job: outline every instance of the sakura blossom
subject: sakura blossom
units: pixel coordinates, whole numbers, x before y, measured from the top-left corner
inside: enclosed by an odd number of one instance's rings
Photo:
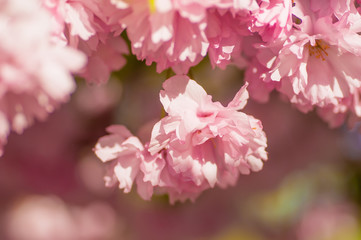
[[[36,240],[57,239],[61,240],[76,239],[84,239],[88,240],[96,238],[101,239],[109,239],[116,225],[117,220],[112,208],[107,203],[101,202],[94,202],[86,206],[69,206],[60,199],[53,196],[35,196],[28,196],[20,201],[18,205],[14,205],[7,213],[6,224],[7,239],[16,239],[23,240],[27,239]]]
[[[212,102],[212,97],[206,93],[204,89],[186,76],[174,76],[164,82],[160,97],[163,106],[168,115],[154,125],[150,142],[143,146],[137,138],[133,136],[122,126],[112,126],[107,129],[111,134],[100,139],[95,148],[95,153],[104,162],[110,162],[109,168],[110,173],[106,178],[107,186],[119,183],[119,187],[128,193],[136,180],[138,192],[143,198],[149,199],[153,192],[153,188],[157,192],[168,192],[171,202],[178,200],[194,199],[203,191],[216,185],[224,188],[230,185],[235,185],[239,175],[261,170],[263,165],[263,161],[267,160],[266,144],[266,137],[263,131],[261,122],[253,117],[239,111],[247,104],[248,94],[245,86],[237,93],[232,101],[225,107],[218,102]]]
[[[142,0],[132,1],[129,3],[120,0],[112,2],[120,9],[127,9],[131,12],[119,21],[126,26],[128,36],[130,39],[133,53],[141,60],[145,60],[148,65],[154,62],[157,64],[157,71],[160,72],[168,68],[172,68],[176,73],[181,74],[187,73],[190,67],[196,65],[208,54],[213,67],[217,66],[224,68],[231,62],[232,58],[238,58],[241,54],[242,36],[252,35],[249,26],[254,20],[250,12],[259,10],[259,5],[255,0],[245,1],[149,1]],[[284,28],[283,24],[271,23],[280,27]]]
[[[68,45],[78,49],[86,54],[88,58],[87,65],[82,69],[81,76],[91,83],[103,83],[107,82],[112,71],[117,70],[125,65],[124,54],[128,54],[128,48],[123,39],[119,37],[124,28],[118,21],[127,12],[116,9],[114,5],[107,0],[93,0],[89,1],[79,0],[42,0],[44,7],[52,14],[54,35],[57,40],[65,45]]]
[[[178,182],[182,182],[196,186],[214,187],[216,185],[223,187],[235,184],[240,173],[248,174],[252,171],[258,171],[262,169],[263,161],[267,160],[266,145],[266,138],[260,121],[239,111],[247,104],[248,94],[245,86],[239,90],[232,101],[225,107],[218,102],[212,102],[212,97],[206,93],[204,89],[186,76],[176,76],[164,82],[160,96],[162,104],[168,116],[162,119],[154,126],[148,151],[153,155],[166,149],[168,168],[172,169],[173,175],[177,176]],[[186,187],[183,191],[188,192]]]
[[[1,100],[0,109],[1,122],[0,139],[0,153],[10,131],[12,130],[18,133],[22,133],[24,129],[28,127],[33,123],[34,119],[44,120],[59,104],[67,101],[70,94],[75,90],[75,83],[71,74],[81,69],[85,63],[85,57],[79,52],[71,48],[60,45],[52,41],[52,27],[50,23],[51,17],[45,10],[40,7],[39,2],[35,0],[30,0],[25,2],[17,0],[0,0],[0,33],[1,37],[0,48],[1,55],[0,59],[0,74],[1,90],[0,96]]]
[[[218,67],[224,69],[230,64],[239,62],[241,57],[243,38],[246,36],[250,36],[251,32],[248,30],[248,26],[251,20],[250,16],[242,14],[235,14],[229,11],[224,13],[216,9],[209,9],[207,17],[207,26],[213,26],[211,27],[207,27],[205,32],[209,43],[208,52],[208,56],[213,68]],[[240,67],[244,67],[244,65],[240,65]]]
[[[260,6],[259,11],[255,13],[255,21],[253,25],[253,31],[258,32],[262,37],[264,41],[268,42],[275,39],[280,38],[285,38],[288,34],[292,27],[292,7],[293,1],[281,0],[268,0],[264,1],[259,1]]]
[[[148,66],[153,62],[157,62],[157,70],[160,72],[172,66],[176,72],[187,72],[189,67],[197,64],[206,54],[208,44],[204,32],[206,25],[204,19],[197,19],[196,25],[188,18],[183,18],[171,1],[155,1],[135,0],[126,5],[131,12],[122,19],[121,23],[125,25],[127,29],[127,34],[132,44],[132,52],[141,60],[145,59]],[[117,1],[118,3],[124,1]],[[198,5],[201,6],[200,2]]]
[[[123,126],[111,126],[106,129],[111,135],[102,137],[99,141],[95,148],[95,151],[98,157],[104,162],[111,161],[112,164],[110,168],[110,171],[112,174],[105,178],[107,186],[111,186],[115,184],[113,183],[119,182],[119,188],[124,188],[124,193],[130,192],[134,181],[138,174],[139,170],[140,161],[140,157],[144,149],[142,144],[139,139],[135,137]]]
[[[306,112],[316,108],[321,117],[334,127],[342,124],[348,115],[353,115],[359,118],[360,114],[359,96],[361,83],[359,77],[361,73],[356,61],[360,56],[361,47],[359,34],[361,17],[355,9],[352,2],[342,5],[341,1],[325,2],[321,9],[317,1],[309,0],[305,1],[294,1],[293,13],[297,20],[287,40],[277,40],[260,47],[256,59],[247,70],[247,79],[253,87],[256,96],[264,98],[262,93],[257,93],[258,87],[264,83],[267,87],[260,87],[259,90],[266,88],[267,93],[274,88],[287,96],[291,102],[297,106],[301,111]]]

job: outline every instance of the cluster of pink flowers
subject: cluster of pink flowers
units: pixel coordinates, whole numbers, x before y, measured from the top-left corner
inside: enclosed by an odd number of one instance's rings
[[[179,0],[151,0],[138,0],[129,2],[121,0],[114,1],[120,9],[127,9],[130,13],[120,21],[127,29],[127,33],[130,40],[133,53],[141,60],[146,60],[146,64],[157,63],[157,70],[160,72],[170,67],[177,73],[187,73],[190,67],[196,65],[208,54],[212,66],[224,68],[230,63],[242,64],[243,39],[255,32],[263,33],[266,38],[270,39],[277,38],[291,28],[290,1],[263,1],[249,0],[245,1],[233,0],[183,1]]]
[[[358,62],[361,52],[361,37],[359,33],[361,29],[361,16],[357,10],[353,1],[333,1],[304,0],[300,1],[294,1],[292,10],[293,28],[284,38],[280,38],[270,42],[261,42],[256,53],[247,69],[246,79],[250,84],[251,94],[257,99],[266,101],[269,92],[275,89],[283,94],[304,113],[316,108],[319,115],[333,127],[340,126],[348,116],[351,126],[361,117],[361,104],[360,99],[361,83],[360,79],[361,71]]]
[[[66,101],[76,87],[72,74],[77,74],[90,83],[105,84],[113,71],[120,70],[126,63],[123,55],[129,53],[127,42],[120,36],[124,30],[127,34],[132,53],[149,65],[155,62],[158,72],[171,68],[177,75],[165,81],[159,98],[167,115],[154,125],[151,139],[144,145],[123,126],[112,126],[108,128],[110,135],[101,138],[95,148],[95,152],[102,161],[108,163],[109,173],[106,178],[107,186],[116,184],[129,193],[135,180],[140,195],[145,199],[150,199],[154,191],[158,193],[168,193],[172,202],[177,200],[194,199],[204,190],[216,186],[224,187],[235,184],[239,175],[261,170],[266,158],[266,138],[260,121],[239,111],[246,105],[249,90],[252,98],[267,102],[270,91],[277,90],[304,113],[314,109],[331,127],[339,126],[347,120],[352,125],[361,118],[361,70],[358,63],[361,56],[361,28],[360,1],[341,0],[170,0],[50,0],[0,0],[0,149],[5,143],[10,130],[20,133],[33,122],[34,118],[43,119],[61,103]],[[183,75],[207,56],[212,66],[224,69],[231,64],[245,69],[245,84],[226,108],[217,102],[212,102],[211,97],[196,82]]]
[[[215,186],[225,187],[229,185],[234,185],[240,173],[245,174],[262,169],[263,161],[267,159],[265,134],[262,130],[261,122],[253,117],[238,111],[246,105],[248,94],[246,87],[241,88],[232,101],[225,107],[218,102],[212,102],[211,96],[206,93],[202,87],[186,76],[174,76],[163,83],[164,90],[160,91],[160,99],[168,115],[154,125],[150,141],[144,145],[123,126],[114,125],[107,129],[110,135],[100,138],[95,148],[95,152],[100,159],[109,164],[109,171],[106,181],[109,186],[119,183],[119,187],[126,192],[130,191],[135,180],[137,187],[137,192],[145,199],[150,199],[154,190],[158,193],[168,193],[171,201],[190,199],[194,200],[202,191]]]

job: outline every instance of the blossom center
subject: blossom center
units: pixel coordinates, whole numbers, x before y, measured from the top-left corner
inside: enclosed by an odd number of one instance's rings
[[[323,40],[317,39],[316,41],[315,39],[315,44],[314,46],[309,43],[308,42],[307,46],[309,50],[309,54],[310,56],[314,56],[319,59],[321,59],[324,61],[326,56],[328,56],[328,54],[326,50],[329,48],[329,45],[325,42]]]

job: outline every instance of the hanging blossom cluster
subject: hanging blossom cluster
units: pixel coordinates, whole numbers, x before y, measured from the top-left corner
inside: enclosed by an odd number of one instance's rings
[[[258,100],[267,101],[269,92],[275,89],[288,97],[289,101],[296,105],[301,111],[306,112],[316,109],[318,114],[333,127],[340,126],[347,119],[352,127],[361,117],[361,69],[359,65],[361,50],[361,21],[359,1],[344,1],[295,0],[293,4],[292,12],[293,24],[292,30],[282,38],[267,42],[260,42],[247,70],[246,79],[250,84],[250,93]]]
[[[83,78],[90,84],[105,84],[113,71],[120,70],[126,63],[123,55],[130,53],[126,42],[120,35],[125,31],[129,39],[131,52],[149,65],[155,62],[158,72],[171,68],[177,75],[164,82],[160,100],[167,115],[154,125],[150,140],[143,144],[123,126],[113,125],[107,129],[110,134],[99,139],[94,151],[107,166],[106,185],[111,186],[117,184],[128,193],[135,183],[138,193],[145,199],[150,199],[153,193],[169,194],[171,201],[194,199],[203,191],[214,186],[224,187],[235,184],[239,175],[261,170],[264,162],[267,158],[265,134],[260,121],[239,111],[247,104],[248,90],[252,98],[266,102],[271,91],[277,91],[303,112],[315,110],[333,128],[347,121],[352,125],[361,118],[361,70],[359,63],[361,52],[361,1],[340,0],[117,0],[0,0],[0,149],[5,144],[10,130],[20,133],[36,119],[44,119],[60,104],[67,101],[75,88],[73,73]],[[212,101],[203,88],[185,75],[207,55],[212,66],[224,69],[231,64],[245,69],[245,84],[227,106]]]
[[[130,11],[128,15],[119,21],[127,28],[127,33],[131,42],[132,52],[141,60],[145,60],[147,64],[157,62],[157,70],[160,72],[170,67],[178,74],[187,73],[190,67],[196,65],[208,54],[212,66],[223,68],[228,64],[232,62],[242,66],[244,62],[242,55],[244,38],[251,35],[256,31],[262,33],[269,39],[277,38],[291,29],[291,24],[289,24],[291,5],[290,1],[267,1],[245,0],[218,0],[196,1],[172,0],[136,0],[132,1],[112,0],[118,8]]]
[[[163,83],[164,90],[160,91],[160,99],[168,115],[154,125],[150,141],[144,145],[123,126],[112,125],[107,129],[110,135],[100,138],[95,148],[95,152],[102,161],[110,163],[106,183],[110,186],[117,183],[126,192],[130,191],[135,181],[139,195],[149,200],[153,193],[168,193],[171,201],[190,199],[194,200],[202,191],[215,186],[225,187],[229,185],[234,185],[240,173],[245,174],[262,169],[263,161],[267,159],[265,134],[262,130],[262,123],[253,117],[239,111],[246,105],[248,94],[246,87],[241,88],[232,101],[225,107],[218,102],[212,102],[211,96],[207,94],[203,88],[186,76],[174,76]]]

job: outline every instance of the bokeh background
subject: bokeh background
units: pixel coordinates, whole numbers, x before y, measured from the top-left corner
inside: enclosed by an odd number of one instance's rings
[[[108,84],[99,86],[86,84],[81,78],[77,80],[78,86],[69,103],[62,106],[44,122],[38,122],[21,135],[11,134],[3,156],[0,160],[0,240],[141,240],[145,239],[166,240],[170,239],[213,240],[361,240],[361,137],[360,132],[343,127],[332,130],[313,113],[302,114],[276,94],[272,94],[269,103],[261,104],[250,100],[244,112],[262,120],[268,139],[269,158],[261,172],[241,176],[236,186],[225,189],[216,188],[206,191],[194,202],[177,203],[170,206],[167,196],[156,196],[149,202],[142,200],[134,190],[128,195],[116,188],[105,188],[103,178],[105,172],[103,164],[91,151],[100,136],[105,135],[105,127],[114,124],[123,124],[142,139],[149,139],[152,124],[161,117],[162,111],[158,95],[162,83],[172,72],[156,73],[155,66],[148,66],[129,55],[125,68],[113,74]],[[212,69],[205,59],[199,66],[191,69],[189,75],[199,83],[218,101],[227,103],[243,84],[243,72],[230,66],[226,70]]]

